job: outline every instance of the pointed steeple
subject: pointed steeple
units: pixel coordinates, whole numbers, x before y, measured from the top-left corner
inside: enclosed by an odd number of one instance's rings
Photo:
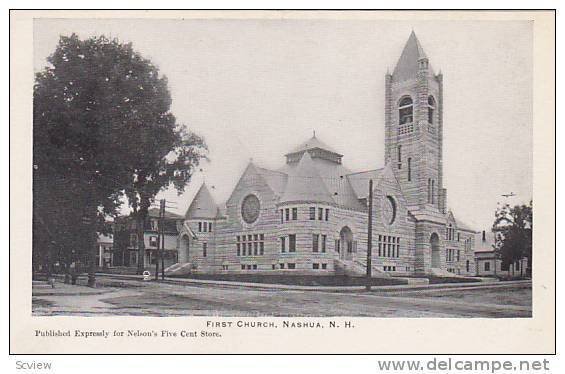
[[[217,217],[218,213],[218,207],[213,198],[208,188],[205,183],[203,183],[195,196],[186,213],[185,216],[186,219],[192,219],[199,218],[212,219]]]
[[[309,153],[304,152],[293,174],[289,175],[287,185],[279,203],[290,202],[316,202],[330,204],[335,203],[325,184],[319,174]]]
[[[419,68],[419,61],[421,60],[428,59],[414,31],[412,31],[406,43],[399,59],[392,74],[394,81],[403,81],[416,78]],[[432,71],[431,66],[428,66],[429,70]]]

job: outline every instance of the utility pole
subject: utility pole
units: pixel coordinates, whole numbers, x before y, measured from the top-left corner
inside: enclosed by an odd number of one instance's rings
[[[369,291],[371,290],[372,273],[372,224],[373,202],[373,179],[369,179],[369,184],[368,221],[368,226],[367,249],[367,261],[366,278],[367,276],[366,290]]]
[[[160,254],[161,260],[161,277],[163,281],[165,278],[164,256],[165,252],[165,234],[164,227],[165,219],[165,215],[166,199],[162,199],[160,203],[161,203],[160,210],[161,221],[159,224],[160,237],[159,240],[162,240],[161,250]]]
[[[155,279],[157,282],[159,275],[159,259],[161,240],[160,234],[161,226],[161,215],[162,205],[162,201],[161,199],[161,204],[159,212],[159,216],[157,222],[157,247],[155,255]]]

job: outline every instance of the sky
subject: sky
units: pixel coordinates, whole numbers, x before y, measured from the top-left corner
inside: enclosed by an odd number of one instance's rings
[[[184,214],[201,183],[205,181],[218,203],[228,198],[250,159],[258,166],[277,169],[284,164],[284,154],[312,136],[314,129],[318,138],[344,155],[343,164],[354,172],[384,166],[384,77],[387,71],[392,71],[412,30],[416,33],[436,73],[440,70],[444,76],[444,185],[448,191],[448,206],[460,220],[479,230],[491,228],[497,203],[527,203],[532,197],[532,24],[527,21],[404,21],[317,19],[249,19],[239,20],[217,19],[154,20],[142,19],[35,19],[34,24],[34,70],[39,71],[47,65],[46,59],[55,49],[60,35],[76,34],[83,38],[101,34],[134,44],[134,49],[153,62],[168,79],[173,102],[171,109],[178,121],[194,132],[204,137],[209,148],[209,161],[203,162],[184,194],[178,196],[174,190],[164,191],[156,198],[164,198],[177,208],[170,211]],[[511,192],[517,196],[509,198],[501,196]]]

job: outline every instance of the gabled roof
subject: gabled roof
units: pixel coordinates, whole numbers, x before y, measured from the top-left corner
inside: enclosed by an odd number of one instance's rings
[[[304,152],[300,160],[293,173],[289,175],[285,190],[279,202],[283,203],[288,202],[318,202],[330,204],[336,204],[328,190],[308,152]]]
[[[482,240],[482,232],[475,235],[475,242],[474,249],[475,253],[480,252],[478,253],[485,252],[493,252],[494,250],[493,246],[495,243],[495,235],[494,233],[490,231],[486,231],[485,234],[485,241]]]
[[[342,156],[342,155],[326,144],[322,142],[314,135],[313,137],[296,147],[287,154],[288,155],[305,151],[316,148],[324,150]]]
[[[422,58],[427,58],[427,57],[414,31],[412,31],[405,45],[401,55],[396,65],[392,75],[395,81],[403,81],[413,79],[417,77],[418,69],[418,60]],[[430,73],[434,71],[428,64]]]
[[[179,215],[165,210],[165,215],[163,216],[167,219],[176,220],[182,220],[185,218],[181,215]],[[160,214],[160,209],[158,208],[150,208],[148,211],[148,217],[155,218],[159,218]]]
[[[458,229],[476,233],[477,232],[476,229],[474,229],[469,225],[465,223],[458,219],[455,219],[456,224]]]
[[[259,174],[260,174],[271,189],[277,196],[281,196],[285,190],[285,186],[287,182],[288,175],[282,172],[263,168],[255,166],[255,168]]]
[[[198,237],[186,222],[184,222],[180,229],[179,234],[179,236],[187,235],[193,239],[197,239]]]
[[[194,198],[185,215],[185,219],[202,218],[207,218],[212,219],[218,217],[218,207],[205,183],[203,183]]]
[[[382,169],[378,169],[349,174],[347,176],[348,180],[356,194],[359,199],[368,197],[368,188],[369,180],[373,179],[375,182],[385,168],[380,168]]]
[[[450,219],[455,222],[457,229],[475,233],[477,233],[477,230],[468,225],[462,221],[456,218],[455,215],[451,209],[449,210],[448,211],[447,218]]]

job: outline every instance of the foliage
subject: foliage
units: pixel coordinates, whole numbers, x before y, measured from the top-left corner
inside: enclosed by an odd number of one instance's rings
[[[122,44],[117,40],[110,40],[103,36],[81,40],[74,34],[69,37],[61,37],[55,52],[47,59],[49,65],[36,75],[33,112],[34,138],[34,231],[38,243],[64,248],[77,245],[70,237],[82,238],[83,246],[94,247],[93,236],[85,235],[81,223],[83,217],[87,217],[91,232],[106,232],[105,217],[117,215],[125,193],[136,208],[142,203],[152,199],[158,191],[172,183],[180,190],[188,183],[193,167],[197,165],[205,146],[202,139],[179,126],[170,110],[171,100],[166,77],[160,76],[157,67],[134,51],[131,44]],[[34,243],[34,250],[40,250]]]
[[[527,256],[529,266],[532,267],[532,236],[533,224],[532,201],[527,205],[523,204],[512,207],[508,204],[499,207],[495,213],[495,220],[493,226],[493,231],[495,234],[495,251],[498,257],[502,259],[502,266],[505,267]]]

